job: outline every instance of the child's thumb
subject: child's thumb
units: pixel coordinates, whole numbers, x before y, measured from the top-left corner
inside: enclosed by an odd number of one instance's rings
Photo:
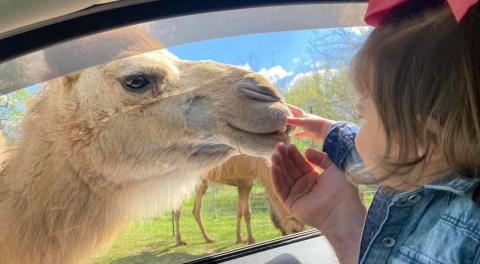
[[[305,151],[305,156],[308,161],[313,164],[323,169],[327,169],[331,164],[332,166],[332,162],[328,157],[326,153],[322,152],[310,148]]]

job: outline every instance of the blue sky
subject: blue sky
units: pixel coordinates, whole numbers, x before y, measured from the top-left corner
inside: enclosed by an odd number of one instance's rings
[[[223,63],[242,66],[262,74],[281,89],[290,85],[299,78],[315,70],[321,70],[318,63],[309,51],[308,46],[311,39],[325,36],[325,42],[333,42],[338,43],[345,42],[345,36],[332,34],[333,31],[329,29],[316,30],[316,35],[313,30],[290,31],[284,32],[245,35],[219,39],[215,39],[172,47],[168,49],[180,58],[188,60],[211,60]],[[329,50],[332,61],[340,51],[335,48]],[[352,37],[361,35],[354,29],[346,29]],[[316,43],[321,47],[323,39]]]
[[[274,84],[281,89],[287,86],[289,82],[295,78],[297,65],[301,59],[308,56],[307,48],[308,42],[313,36],[312,30],[303,30],[301,31],[294,31],[245,35],[205,41],[173,47],[168,49],[173,53],[182,59],[191,60],[211,60],[227,64],[242,66],[262,74]]]
[[[257,60],[258,65],[250,65],[256,67],[271,67],[277,65],[282,65],[286,67],[293,67],[293,58],[299,57],[307,55],[307,48],[308,40],[313,36],[311,30],[305,30],[301,31],[294,31],[274,33],[245,35],[220,39],[216,39],[178,46],[168,49],[181,58],[191,60],[199,60],[208,59],[223,63],[238,65],[242,65],[246,63],[254,64],[253,59]]]

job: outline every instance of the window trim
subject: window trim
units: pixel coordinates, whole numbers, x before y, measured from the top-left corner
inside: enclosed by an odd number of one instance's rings
[[[193,264],[216,263],[220,263],[232,260],[239,259],[246,256],[252,255],[256,253],[262,253],[269,250],[295,243],[312,239],[324,236],[318,229],[312,229],[301,232],[285,236],[280,237],[270,240],[227,251],[202,257],[191,261],[184,262],[184,264]]]
[[[187,15],[218,11],[222,11],[256,7],[320,3],[359,3],[366,2],[366,0],[255,0],[241,0],[229,1],[217,0],[205,1],[183,0],[160,0],[156,1],[146,0],[133,1],[120,1],[99,5],[56,18],[31,25],[7,32],[0,36],[0,63],[50,46],[76,38],[104,31],[150,21]]]

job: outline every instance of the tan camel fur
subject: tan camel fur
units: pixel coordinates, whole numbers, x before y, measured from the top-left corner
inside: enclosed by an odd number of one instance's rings
[[[82,263],[112,241],[119,229],[129,221],[140,216],[148,217],[177,208],[200,182],[201,175],[210,169],[241,153],[257,156],[269,156],[277,142],[289,140],[285,117],[290,114],[278,91],[262,76],[240,68],[208,61],[194,62],[181,60],[164,50],[130,57],[94,67],[53,80],[45,84],[43,90],[31,104],[22,125],[22,136],[17,146],[4,157],[0,174],[0,263]],[[142,46],[149,42],[129,33],[111,35],[112,39],[128,37],[128,41],[138,41]],[[90,56],[88,52],[76,48],[72,52]]]
[[[304,229],[304,224],[300,222],[285,210],[273,191],[270,175],[270,161],[264,158],[248,156],[249,155],[239,155],[230,159],[224,164],[219,167],[212,169],[202,181],[202,183],[196,191],[194,207],[192,212],[206,243],[215,242],[207,233],[203,224],[201,216],[201,211],[202,201],[208,187],[208,184],[212,182],[237,187],[238,193],[236,237],[236,242],[241,243],[245,242],[242,237],[241,230],[241,219],[244,218],[247,232],[247,243],[250,244],[256,243],[252,233],[250,221],[251,217],[250,194],[255,179],[258,177],[265,189],[270,201],[270,212],[273,223],[284,235],[299,232]],[[186,243],[181,237],[180,219],[182,207],[174,211],[176,232],[176,241],[177,245],[185,245]]]

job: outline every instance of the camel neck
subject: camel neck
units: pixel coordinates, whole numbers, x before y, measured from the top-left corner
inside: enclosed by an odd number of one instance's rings
[[[84,175],[92,172],[85,170],[75,170],[64,157],[57,157],[53,154],[46,153],[41,154],[27,148],[22,153],[28,153],[28,157],[20,157],[14,154],[3,170],[3,184],[9,190],[7,196],[0,201],[0,209],[4,212],[0,218],[0,225],[2,236],[0,236],[0,263],[76,263],[82,261],[82,256],[87,256],[101,248],[111,240],[121,222],[114,204],[111,201],[108,188],[100,195],[98,190],[94,190],[87,180],[96,175]],[[29,163],[23,162],[30,156]],[[20,183],[13,181],[21,179]]]

